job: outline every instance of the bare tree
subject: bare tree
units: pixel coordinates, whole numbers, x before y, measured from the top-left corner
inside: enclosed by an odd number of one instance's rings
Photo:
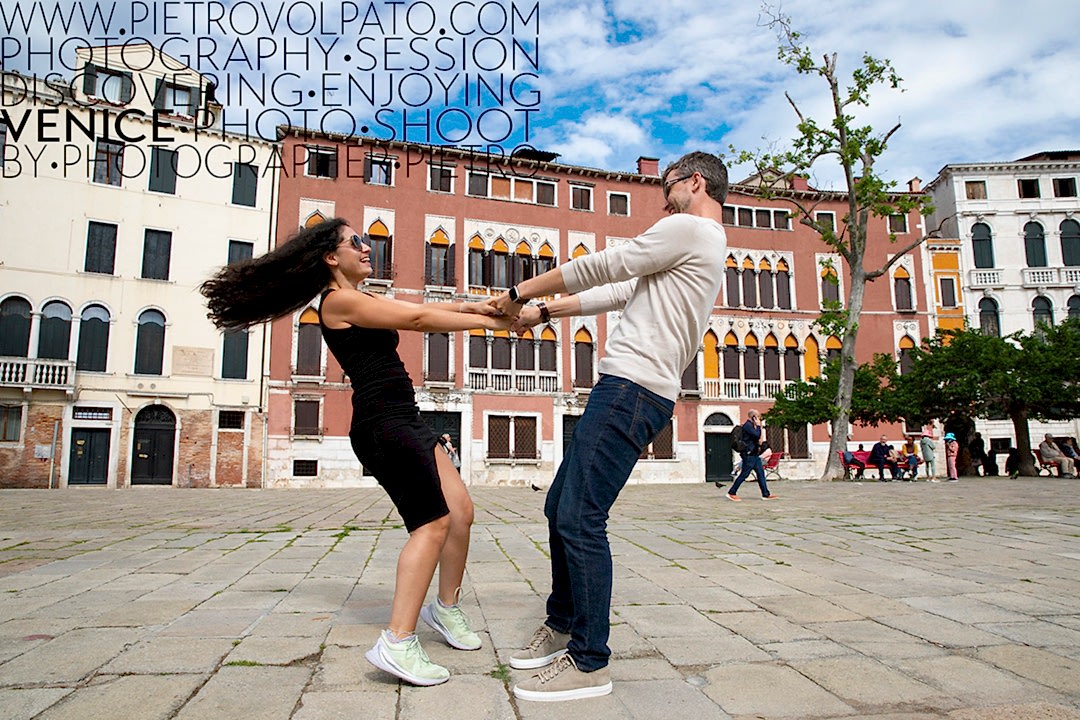
[[[902,81],[890,62],[864,54],[858,67],[852,72],[850,84],[843,88],[837,73],[837,53],[825,54],[818,60],[801,35],[791,27],[791,20],[766,3],[762,10],[767,26],[777,32],[779,43],[778,58],[801,74],[820,77],[827,84],[832,102],[832,116],[823,124],[805,114],[789,93],[785,94],[798,119],[797,132],[788,150],[744,151],[735,154],[738,164],[751,163],[757,170],[757,193],[763,197],[780,198],[790,203],[799,222],[819,233],[821,240],[841,257],[851,276],[846,304],[826,300],[823,313],[815,323],[824,333],[840,336],[842,344],[835,415],[832,420],[832,438],[823,480],[839,479],[844,474],[837,453],[846,446],[856,366],[855,351],[866,284],[886,275],[895,263],[938,231],[917,237],[901,247],[881,266],[869,268],[865,266],[869,218],[883,218],[916,210],[927,216],[932,209],[926,196],[895,192],[895,181],[886,181],[875,172],[875,162],[887,149],[888,141],[900,128],[899,122],[883,133],[868,125],[859,125],[853,113],[860,107],[869,107],[870,91],[880,84],[896,91]],[[811,195],[789,192],[795,177],[808,177],[821,160],[835,160],[841,167],[846,185],[847,213],[835,228],[814,218],[814,203]],[[889,241],[895,243],[896,235],[890,232]]]

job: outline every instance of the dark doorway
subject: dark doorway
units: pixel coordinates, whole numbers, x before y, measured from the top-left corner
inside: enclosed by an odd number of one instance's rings
[[[581,417],[576,415],[563,415],[563,422],[562,445],[562,456],[565,458],[575,429]]]
[[[421,417],[438,437],[445,433],[450,435],[451,441],[458,450],[459,455],[463,454],[461,443],[461,412],[420,411]]]
[[[734,424],[730,417],[723,413],[713,413],[706,419],[704,431],[705,451],[705,482],[723,482],[729,479],[733,466],[731,440],[730,432]]]
[[[68,485],[103,485],[107,483],[108,462],[110,443],[110,429],[73,429]]]
[[[172,485],[176,422],[174,414],[165,406],[153,405],[145,408],[136,415],[132,462],[132,484],[149,485]]]

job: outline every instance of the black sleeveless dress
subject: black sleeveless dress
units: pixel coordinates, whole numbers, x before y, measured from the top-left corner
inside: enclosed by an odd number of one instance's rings
[[[341,329],[329,328],[323,321],[320,307],[320,324],[323,337],[329,349],[350,379],[353,389],[350,441],[357,458],[371,471],[388,494],[401,515],[409,532],[449,513],[442,489],[434,454],[438,439],[420,417],[411,380],[397,350],[399,339],[397,331],[353,326]],[[321,296],[324,303],[331,290],[326,290]]]

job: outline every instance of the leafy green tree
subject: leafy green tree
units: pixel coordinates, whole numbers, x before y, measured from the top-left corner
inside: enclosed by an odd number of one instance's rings
[[[822,375],[807,381],[797,381],[774,397],[774,405],[763,416],[768,426],[789,428],[831,422],[835,416],[839,369],[839,361],[832,361],[826,367]],[[893,420],[899,411],[887,390],[896,380],[896,360],[887,354],[877,354],[871,363],[862,364],[856,367],[854,376],[851,408],[849,416],[852,422],[864,425],[874,425]]]
[[[904,407],[904,414],[924,422],[934,418],[946,420],[952,417],[1008,417],[1012,423],[1021,460],[1020,473],[1026,475],[1037,474],[1032,462],[1029,420],[1051,420],[1077,417],[1080,413],[1080,321],[1070,320],[1055,327],[1042,326],[1032,334],[1017,333],[1004,337],[988,336],[977,330],[940,332],[913,351],[910,371],[892,382],[889,391],[895,400],[890,412]]]
[[[762,11],[779,37],[779,59],[802,74],[824,79],[830,93],[832,116],[822,123],[805,115],[790,94],[786,95],[798,118],[797,133],[788,150],[737,153],[737,163],[752,163],[757,169],[758,195],[769,198],[781,198],[791,204],[798,221],[816,231],[827,246],[840,255],[850,274],[849,293],[845,304],[828,302],[817,324],[826,332],[842,338],[841,361],[837,372],[828,374],[837,383],[831,412],[832,440],[823,479],[837,479],[844,473],[836,452],[844,447],[849,421],[852,417],[856,368],[855,351],[866,283],[887,275],[889,268],[933,233],[909,241],[878,267],[865,266],[869,220],[919,210],[924,216],[931,212],[927,197],[895,193],[895,182],[886,181],[876,173],[875,164],[887,149],[888,141],[899,128],[899,123],[882,133],[869,125],[860,125],[853,113],[868,106],[871,90],[882,85],[894,90],[900,87],[901,80],[890,62],[865,53],[846,87],[841,87],[837,54],[824,54],[819,61],[800,33],[791,28],[790,19],[766,4]],[[814,202],[804,194],[790,192],[794,176],[808,177],[819,161],[833,160],[841,166],[846,187],[847,212],[835,230],[814,218]]]

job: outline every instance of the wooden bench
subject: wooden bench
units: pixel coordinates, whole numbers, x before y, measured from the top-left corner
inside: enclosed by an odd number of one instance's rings
[[[1045,473],[1048,476],[1054,476],[1054,470],[1056,470],[1059,477],[1060,477],[1061,473],[1060,463],[1055,460],[1048,461],[1043,459],[1041,452],[1037,449],[1033,449],[1038,465],[1038,471],[1040,476]]]

